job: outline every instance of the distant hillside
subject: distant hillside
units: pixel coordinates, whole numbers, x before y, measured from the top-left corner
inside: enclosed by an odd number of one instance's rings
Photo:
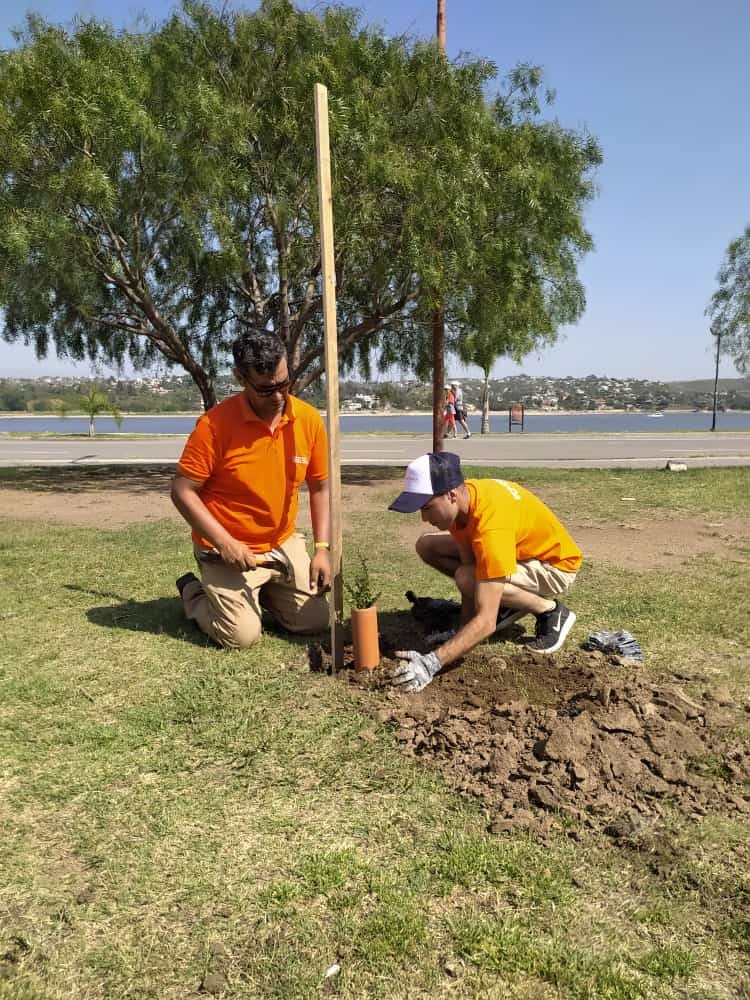
[[[664,384],[677,393],[683,393],[688,392],[713,394],[714,384],[714,379],[699,379],[701,380],[678,381],[671,381]],[[732,391],[750,396],[750,377],[744,378],[719,378],[718,383],[718,389],[720,393]]]
[[[587,410],[613,409],[658,410],[669,408],[707,409],[713,406],[713,379],[666,382],[639,379],[617,379],[593,375],[580,378],[555,378],[519,375],[490,380],[490,408],[494,410],[505,408],[514,402],[520,402],[529,408],[546,409]],[[718,404],[727,409],[750,409],[750,377],[719,380]],[[474,406],[481,405],[482,379],[462,379],[465,399]]]
[[[664,382],[635,379],[616,379],[600,376],[554,378],[522,374],[489,380],[490,410],[504,410],[514,403],[521,403],[529,409],[590,411],[615,410],[711,409],[713,405],[713,379]],[[136,379],[49,377],[34,379],[0,379],[0,412],[53,412],[63,409],[73,413],[80,409],[82,395],[95,385],[124,413],[153,413],[200,412],[200,397],[192,380],[186,374]],[[413,379],[365,382],[351,380],[341,381],[339,392],[342,410],[430,410],[432,405],[432,385]],[[750,410],[750,378],[719,379],[718,405],[721,409]],[[483,380],[475,378],[461,378],[465,404],[476,410],[482,407]],[[314,405],[325,408],[325,386],[316,383],[302,394]],[[217,378],[217,395],[220,399],[239,390],[229,374]]]

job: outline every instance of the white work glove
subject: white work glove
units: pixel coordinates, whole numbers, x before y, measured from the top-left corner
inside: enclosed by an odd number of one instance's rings
[[[434,652],[422,654],[413,650],[407,651],[396,651],[397,665],[392,674],[393,685],[403,692],[412,693],[420,691],[428,685],[434,676],[441,668],[442,664]]]

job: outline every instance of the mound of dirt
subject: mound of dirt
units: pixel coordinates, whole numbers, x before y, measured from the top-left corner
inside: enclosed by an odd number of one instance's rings
[[[696,699],[676,685],[651,684],[643,666],[629,666],[604,653],[567,647],[551,658],[537,654],[512,641],[488,643],[478,647],[454,669],[448,669],[417,695],[398,695],[389,686],[393,650],[415,647],[415,624],[404,622],[397,636],[380,634],[384,657],[377,671],[357,673],[348,668],[339,675],[361,689],[378,721],[395,727],[396,739],[404,751],[437,765],[451,787],[486,802],[494,833],[523,828],[542,833],[556,823],[574,834],[583,826],[599,830],[627,845],[646,849],[667,808],[697,817],[710,811],[750,813],[747,782],[750,777],[750,751],[740,735],[748,720],[746,711],[731,704],[726,693],[706,691]],[[320,647],[311,654],[311,668],[326,670],[331,658]]]

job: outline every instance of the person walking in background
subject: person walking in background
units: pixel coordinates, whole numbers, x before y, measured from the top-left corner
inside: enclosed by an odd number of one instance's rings
[[[538,497],[515,482],[498,479],[463,479],[459,456],[446,452],[425,454],[407,466],[403,491],[388,508],[401,513],[421,512],[422,520],[440,531],[421,535],[416,542],[416,552],[425,563],[454,580],[461,595],[461,628],[428,654],[412,650],[396,652],[398,664],[393,676],[394,683],[406,692],[421,691],[442,668],[469,652],[480,642],[527,614],[536,616],[535,638],[526,647],[541,654],[552,654],[561,648],[577,617],[559,599],[573,585],[582,561],[581,551],[555,515]]]
[[[443,428],[443,438],[456,438],[455,405],[455,398],[450,386],[445,386]]]
[[[467,420],[467,413],[464,405],[463,392],[461,385],[457,382],[452,382],[451,387],[454,396],[455,416],[455,421],[461,426],[464,431],[464,439],[469,439],[472,435]]]
[[[307,403],[289,394],[290,379],[286,350],[280,338],[263,330],[244,334],[233,343],[234,374],[243,389],[200,416],[180,458],[171,493],[174,504],[191,527],[195,556],[202,579],[190,571],[175,581],[187,616],[218,644],[228,648],[246,648],[261,638],[261,611],[266,610],[285,630],[306,634],[326,630],[330,614],[325,592],[330,587],[328,453],[326,430],[319,412]],[[303,535],[297,531],[298,490],[304,481],[308,488],[315,554],[310,560]]]

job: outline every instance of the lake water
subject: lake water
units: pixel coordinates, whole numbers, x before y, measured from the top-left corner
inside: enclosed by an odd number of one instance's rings
[[[598,433],[683,431],[710,430],[713,414],[705,412],[676,412],[666,411],[662,414],[630,413],[535,414],[525,416],[524,429],[528,432],[587,432]],[[95,425],[97,433],[146,434],[188,434],[194,428],[197,416],[130,416],[123,418],[119,429],[112,417],[97,417]],[[431,434],[432,420],[429,414],[407,415],[343,414],[341,418],[341,430],[346,433],[383,431]],[[19,416],[15,417],[0,417],[0,432],[14,432],[84,434],[88,432],[88,417]],[[717,414],[717,430],[750,430],[750,411]],[[508,412],[490,414],[490,430],[494,432],[508,431]],[[480,430],[480,417],[473,413],[468,420],[473,433]],[[514,434],[521,429],[514,426]]]

